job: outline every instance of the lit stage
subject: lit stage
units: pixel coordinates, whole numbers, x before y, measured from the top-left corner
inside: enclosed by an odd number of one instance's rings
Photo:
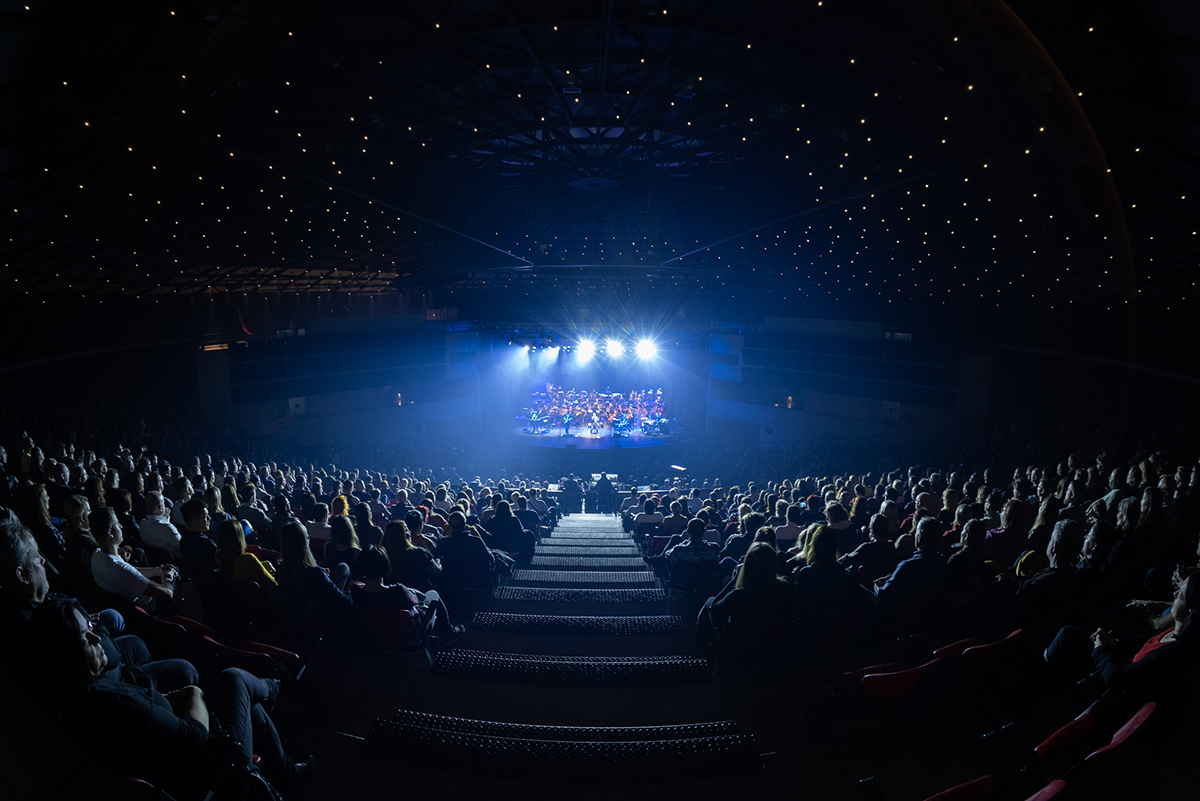
[[[521,422],[515,422],[511,430],[511,438],[520,443],[538,447],[564,449],[569,446],[579,450],[598,450],[648,448],[666,445],[679,441],[680,437],[678,430],[679,420],[671,421],[672,434],[646,434],[639,430],[621,434],[618,438],[611,436],[611,429],[605,428],[600,434],[593,436],[585,426],[581,431],[572,424],[570,435],[564,436],[562,425],[553,427],[547,433],[535,434],[528,431],[525,424]]]

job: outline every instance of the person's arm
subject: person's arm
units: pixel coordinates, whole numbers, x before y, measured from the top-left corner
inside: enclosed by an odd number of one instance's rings
[[[1173,660],[1173,651],[1180,646],[1176,643],[1168,644],[1155,649],[1135,663],[1124,663],[1118,657],[1123,643],[1119,643],[1108,636],[1100,637],[1101,632],[1097,632],[1092,641],[1097,646],[1092,653],[1093,663],[1103,679],[1107,688],[1121,690],[1138,690],[1147,689],[1157,684]]]
[[[436,579],[442,574],[442,565],[438,560],[430,555],[427,559],[427,569],[431,579]]]
[[[249,572],[252,576],[251,580],[256,581],[266,586],[274,587],[277,586],[277,581],[273,571],[269,567],[269,563],[265,563],[253,554],[247,553],[238,558],[246,558],[245,562],[250,568]]]
[[[165,693],[164,697],[168,700],[175,715],[181,719],[194,721],[200,724],[206,732],[210,729],[210,721],[207,707],[203,699],[203,694],[199,687],[190,685],[171,692]]]

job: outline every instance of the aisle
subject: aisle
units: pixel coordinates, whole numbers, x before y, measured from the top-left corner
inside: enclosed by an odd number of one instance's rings
[[[440,650],[421,684],[399,710],[381,710],[365,740],[364,753],[391,760],[415,742],[448,770],[479,775],[527,761],[545,781],[660,781],[664,770],[734,776],[762,770],[756,738],[738,731],[736,722],[721,716],[709,663],[691,649],[691,629],[680,616],[668,614],[665,589],[615,516],[577,514],[565,518],[553,533],[541,539],[528,566],[513,572],[472,617],[468,632],[451,648]]]

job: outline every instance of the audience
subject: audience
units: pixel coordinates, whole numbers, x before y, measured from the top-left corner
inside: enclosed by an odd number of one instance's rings
[[[108,592],[169,616],[179,563],[193,580],[215,572],[261,584],[276,600],[287,630],[336,636],[357,607],[412,610],[443,644],[459,636],[442,599],[489,586],[517,561],[530,559],[537,539],[557,522],[552,496],[538,491],[556,471],[470,471],[447,464],[443,470],[409,466],[389,472],[273,462],[187,457],[175,465],[147,450],[40,448],[31,440],[12,452],[0,498],[28,528],[0,520],[0,624],[29,664],[48,665],[41,678],[65,689],[54,702],[100,762],[177,788],[191,770],[208,708],[251,743],[268,775],[285,781],[312,768],[284,755],[267,711],[280,688],[225,670],[199,694],[193,670],[161,671],[161,686],[128,683],[150,661],[120,635],[122,616],[108,609],[93,618],[49,590],[75,593],[92,606]],[[1095,671],[1110,688],[1152,698],[1200,659],[1200,640],[1190,623],[1200,581],[1191,578],[1200,508],[1200,470],[1164,453],[1139,453],[1128,470],[1103,452],[1092,467],[1075,455],[1059,464],[1001,434],[997,453],[1033,462],[1014,471],[975,468],[947,458],[925,462],[952,466],[797,476],[798,453],[809,463],[888,463],[864,448],[845,456],[813,447],[773,454],[697,445],[720,466],[704,479],[635,479],[648,492],[626,496],[630,527],[662,523],[664,535],[679,537],[662,554],[677,593],[698,603],[713,591],[705,581],[734,579],[707,601],[697,620],[697,637],[704,641],[739,621],[777,620],[797,628],[848,607],[893,608],[906,597],[930,598],[929,616],[949,636],[992,636],[1019,626],[1037,638],[1054,674],[1074,682]],[[127,743],[147,744],[139,757],[95,737],[105,710],[112,707],[112,730],[130,732]],[[283,558],[261,549],[243,521],[259,526],[268,543],[277,536]],[[152,563],[139,563],[126,541],[137,537]],[[326,568],[318,567],[309,544],[310,530],[319,543]],[[872,635],[905,636],[885,628],[900,616],[891,614]],[[1172,582],[1177,588],[1172,603],[1129,600],[1165,597]],[[1088,637],[1095,619],[1115,621]],[[142,762],[147,753],[161,760],[154,770]],[[24,645],[26,636],[36,636],[39,651]],[[704,538],[725,529],[723,543]],[[169,485],[174,505],[160,492]]]

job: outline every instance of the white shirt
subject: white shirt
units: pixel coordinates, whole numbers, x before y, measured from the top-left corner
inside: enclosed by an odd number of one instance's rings
[[[167,552],[174,558],[181,558],[180,544],[181,536],[177,528],[162,515],[148,515],[138,527],[138,533],[144,543]]]
[[[95,551],[92,556],[90,565],[94,581],[100,588],[119,595],[132,602],[145,593],[150,580],[119,556],[107,554],[102,551]]]
[[[171,511],[170,518],[170,522],[178,528],[186,528],[186,524],[183,518],[182,509],[185,503],[176,503]]]
[[[331,527],[328,522],[320,523],[311,522],[306,525],[306,530],[308,531],[310,540],[317,540],[327,542],[331,539]]]
[[[789,522],[782,526],[777,527],[775,532],[777,542],[790,543],[794,543],[799,536],[803,529],[798,525]]]

